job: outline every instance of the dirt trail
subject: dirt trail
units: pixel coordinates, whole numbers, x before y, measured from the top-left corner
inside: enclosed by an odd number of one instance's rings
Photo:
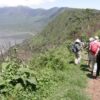
[[[96,79],[89,79],[87,90],[88,94],[90,94],[91,98],[91,100],[100,100],[100,78]]]
[[[90,95],[91,99],[92,100],[100,100],[100,77],[96,79],[93,79],[92,75],[91,77],[91,72],[89,71],[89,67],[85,67],[85,70],[83,70],[88,72],[86,72],[88,79],[89,77],[88,82],[88,87],[86,88],[86,92]],[[84,51],[83,56],[83,58],[86,59],[88,58],[86,53]],[[87,66],[86,62],[85,63]]]

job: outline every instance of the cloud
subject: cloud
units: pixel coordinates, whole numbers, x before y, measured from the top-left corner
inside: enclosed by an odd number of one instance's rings
[[[33,6],[31,5],[36,6],[37,6],[47,3],[52,3],[56,1],[57,0],[0,0],[0,6],[16,6],[20,5],[25,6]]]

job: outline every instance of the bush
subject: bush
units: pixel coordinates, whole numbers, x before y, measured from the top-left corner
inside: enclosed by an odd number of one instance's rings
[[[19,98],[26,98],[27,96],[25,97],[25,94],[28,94],[32,92],[32,91],[36,91],[36,86],[37,82],[36,80],[35,73],[32,72],[29,68],[29,66],[21,62],[19,59],[15,58],[9,59],[11,58],[7,58],[5,61],[5,62],[2,63],[2,71],[0,75],[0,93],[1,97],[6,98],[10,98],[7,100],[11,100],[11,98],[16,98],[18,97],[18,100],[19,100]]]

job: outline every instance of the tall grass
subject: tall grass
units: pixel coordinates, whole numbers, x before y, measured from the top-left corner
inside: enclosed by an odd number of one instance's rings
[[[89,100],[89,99],[86,95],[84,91],[85,88],[87,84],[87,78],[83,72],[80,68],[80,65],[74,65],[73,63],[69,63],[73,61],[73,55],[70,54],[69,50],[65,47],[61,46],[63,47],[60,47],[45,53],[46,54],[43,54],[36,59],[36,57],[33,61],[32,59],[31,66],[32,64],[31,68],[37,72],[37,77],[39,84],[39,89],[38,89],[36,94],[38,99],[35,100]]]

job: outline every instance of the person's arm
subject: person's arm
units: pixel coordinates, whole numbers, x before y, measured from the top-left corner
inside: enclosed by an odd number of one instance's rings
[[[89,52],[91,49],[91,44],[89,44]]]
[[[95,54],[96,57],[98,53],[99,52],[100,48],[98,48]]]

